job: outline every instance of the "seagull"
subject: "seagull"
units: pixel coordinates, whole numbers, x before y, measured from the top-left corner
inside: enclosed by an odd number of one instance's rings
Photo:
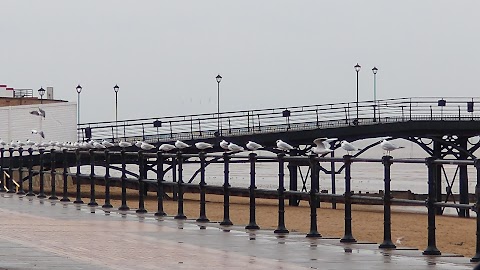
[[[130,142],[122,141],[118,143],[119,147],[124,148],[132,146],[132,144]]]
[[[405,148],[402,146],[398,146],[389,141],[388,141],[384,139],[380,144],[381,148],[387,152],[387,155],[389,155],[391,151],[398,149]]]
[[[345,150],[346,152],[347,150],[347,154],[350,154],[350,152],[355,151],[361,150],[361,149],[353,145],[347,141],[346,140],[342,140],[341,143],[341,148]]]
[[[179,140],[178,139],[175,143],[175,147],[179,149],[182,149],[190,147],[191,146]]]
[[[142,142],[140,146],[141,149],[148,151],[155,148],[155,146],[151,144],[144,142]]]
[[[195,142],[195,147],[200,150],[204,150],[209,148],[213,148],[213,145],[209,143],[201,142],[197,142],[196,144]]]
[[[229,144],[227,141],[223,140],[220,142],[220,147],[225,150],[229,150],[228,146]]]
[[[113,147],[114,145],[114,144],[109,142],[105,140],[103,140],[102,143],[102,145],[106,147],[107,148]]]
[[[32,134],[37,134],[41,136],[43,138],[45,138],[45,135],[43,131],[39,131],[34,129],[32,130],[31,131]]]
[[[136,141],[134,145],[139,148],[141,148],[141,146],[143,142],[141,141]]]
[[[244,151],[244,148],[240,146],[233,143],[229,143],[228,148],[228,150],[235,152],[239,152]]]
[[[402,235],[402,237],[398,237],[396,240],[396,244],[399,245],[403,244],[402,243],[401,241],[405,239],[404,238]]]
[[[311,148],[311,151],[316,154],[319,155],[323,155],[329,153],[333,151],[334,150],[330,149],[330,141],[333,141],[337,139],[319,138],[318,138],[313,141],[316,145],[316,146]]]
[[[174,145],[168,144],[162,144],[161,146],[160,144],[159,150],[165,152],[171,151],[172,150],[176,148]]]
[[[276,142],[277,148],[283,151],[288,151],[294,149],[293,146],[289,145],[288,143],[284,142],[281,140],[277,140]]]
[[[18,144],[12,140],[10,143],[10,147],[13,148],[19,147],[18,146]]]
[[[27,145],[30,147],[36,144],[34,143],[36,142],[34,142],[29,139],[27,139],[25,143]]]
[[[263,146],[257,143],[252,141],[248,141],[246,145],[247,149],[251,150],[252,151],[253,151],[263,148]]]
[[[4,149],[3,148],[8,144],[2,139],[0,139],[0,148]]]
[[[106,147],[102,144],[98,142],[94,141],[93,143],[93,147],[97,149],[105,149]]]
[[[30,111],[30,114],[43,117],[44,119],[45,117],[45,111],[43,109],[39,108],[38,109],[34,111]]]

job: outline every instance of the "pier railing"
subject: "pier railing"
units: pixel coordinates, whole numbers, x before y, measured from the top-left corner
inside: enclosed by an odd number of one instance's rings
[[[321,201],[328,200],[344,204],[344,235],[340,242],[356,242],[352,230],[352,203],[384,204],[384,238],[379,248],[397,248],[391,239],[391,205],[424,206],[428,209],[428,240],[423,255],[439,255],[440,251],[436,248],[435,219],[436,208],[447,207],[470,210],[480,213],[480,160],[449,160],[429,158],[425,159],[395,159],[390,156],[384,156],[380,159],[355,158],[349,155],[340,158],[309,156],[308,157],[288,156],[283,153],[273,156],[261,156],[254,153],[244,156],[229,153],[217,154],[209,154],[202,152],[194,154],[173,153],[167,154],[161,152],[92,150],[87,151],[75,150],[27,150],[21,149],[0,149],[0,192],[16,193],[12,181],[20,183],[17,194],[42,198],[47,198],[45,191],[45,175],[50,175],[50,200],[58,200],[56,186],[56,176],[61,176],[63,183],[60,201],[69,202],[71,194],[75,195],[74,204],[83,204],[81,193],[81,182],[90,182],[90,193],[88,205],[97,208],[96,196],[100,182],[104,188],[105,201],[101,208],[111,209],[110,187],[115,184],[122,187],[120,211],[128,211],[127,186],[135,184],[138,191],[138,202],[137,213],[146,213],[145,200],[148,190],[156,192],[157,206],[155,216],[166,216],[163,206],[164,195],[168,193],[178,204],[177,213],[171,213],[175,219],[187,219],[183,210],[185,192],[199,193],[199,215],[196,222],[209,222],[206,210],[206,194],[223,194],[224,217],[220,224],[226,226],[233,224],[230,218],[229,205],[230,197],[236,192],[249,193],[250,210],[249,221],[245,229],[259,229],[255,213],[256,198],[275,198],[278,202],[278,225],[275,233],[289,233],[285,220],[285,200],[293,198],[307,200],[310,204],[310,230],[306,237],[322,237],[317,228],[317,210]],[[436,167],[442,164],[449,164],[474,166],[477,172],[476,193],[476,204],[463,204],[445,203],[436,201]],[[428,197],[426,201],[399,199],[391,197],[391,166],[395,163],[418,163],[425,164],[428,181]],[[384,170],[384,195],[380,197],[354,195],[351,190],[352,176],[356,175],[352,170],[352,163],[382,162]],[[340,163],[344,168],[344,194],[328,194],[319,192],[319,162]],[[308,163],[311,171],[310,178],[310,191],[301,191],[284,188],[285,162],[300,162]],[[257,189],[256,184],[256,165],[263,162],[274,162],[278,164],[278,185],[276,189]],[[231,186],[228,166],[234,163],[244,163],[249,165],[245,174],[250,173],[250,183],[248,188]],[[208,185],[205,172],[210,163],[223,163],[224,173],[223,185]],[[197,164],[199,183],[186,182],[183,169],[186,164]],[[476,253],[471,261],[480,261],[480,215],[477,215]],[[67,177],[75,178],[76,186],[74,192],[68,191]],[[39,175],[39,193],[35,194],[33,188],[33,177]],[[127,171],[127,164],[138,164],[138,175]],[[112,176],[109,171],[116,166],[120,166],[121,176]],[[147,170],[155,168],[156,178],[148,178]],[[84,165],[89,165],[89,173],[81,173]],[[34,167],[33,159],[39,157],[39,167]],[[99,175],[97,167],[104,167],[105,171]],[[68,172],[71,166],[77,167],[74,173]],[[24,183],[28,183],[28,191],[24,191]],[[171,181],[167,180],[166,174],[171,174]],[[18,172],[18,178],[14,180],[14,172]],[[12,177],[5,178],[5,172]]]
[[[405,98],[370,101],[328,104],[265,109],[191,115],[138,119],[80,124],[78,128],[78,140],[103,140],[117,141],[124,140],[129,141],[142,140],[150,142],[161,142],[177,140],[188,140],[213,138],[219,136],[236,136],[256,134],[332,128],[361,125],[372,125],[383,123],[430,120],[435,121],[468,121],[480,119],[480,113],[475,111],[474,107],[480,98],[470,98],[451,97],[447,98]]]

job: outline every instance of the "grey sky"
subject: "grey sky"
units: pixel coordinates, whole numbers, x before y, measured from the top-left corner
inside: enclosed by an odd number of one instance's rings
[[[112,86],[119,84],[119,119],[210,112],[215,112],[217,104],[217,85],[214,77],[219,73],[224,77],[221,83],[221,111],[355,101],[355,73],[353,66],[358,62],[362,67],[360,74],[360,100],[373,99],[373,65],[379,68],[377,79],[378,98],[389,98],[413,96],[478,96],[480,81],[479,71],[480,25],[480,1],[285,1],[275,0],[253,1],[198,0],[184,1],[129,1],[1,0],[0,5],[0,82],[18,88],[55,87],[55,97],[76,102],[75,86],[79,83],[84,87],[81,96],[81,121],[113,120],[115,97]]]

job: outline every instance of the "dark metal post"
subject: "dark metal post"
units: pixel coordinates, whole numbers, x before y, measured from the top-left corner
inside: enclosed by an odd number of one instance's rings
[[[58,198],[56,195],[56,158],[55,149],[52,148],[50,151],[50,162],[51,166],[50,170],[51,180],[51,196],[47,199],[53,200],[57,200]]]
[[[105,164],[105,174],[104,178],[105,182],[105,201],[103,206],[102,204],[102,208],[108,208],[106,209],[113,208],[113,205],[111,204],[110,187],[110,180],[111,182],[110,175],[110,155],[109,150],[105,150],[104,152]]]
[[[63,179],[63,195],[61,200],[60,201],[62,202],[66,202],[70,201],[68,197],[68,173],[67,175],[68,167],[68,163],[67,150],[65,149],[64,148],[62,152],[63,154],[63,175],[62,173]]]
[[[136,213],[147,213],[147,210],[145,209],[144,200],[145,190],[144,179],[146,179],[145,164],[145,160],[143,156],[143,152],[140,150],[138,153],[139,174],[138,184],[139,186],[139,206],[137,210],[136,209]]]
[[[356,242],[356,240],[352,234],[352,219],[351,214],[352,210],[351,203],[351,167],[352,159],[351,161],[352,156],[348,155],[344,155],[345,173],[345,192],[344,196],[345,202],[345,234],[339,242]]]
[[[289,190],[292,191],[297,191],[298,189],[298,185],[297,187],[298,181],[298,166],[293,164],[292,162],[288,162],[287,168],[289,171]],[[289,199],[289,206],[299,206],[300,201],[298,197],[290,194]]]
[[[255,196],[255,192],[256,188],[255,183],[255,166],[256,158],[257,154],[253,152],[249,154],[250,166],[250,185],[249,189],[250,205],[250,217],[249,224],[244,228],[247,229],[260,229],[260,227],[256,224],[255,209],[256,211]]]
[[[289,230],[286,228],[285,223],[285,198],[284,177],[284,160],[285,154],[281,153],[277,155],[278,159],[279,167],[278,177],[279,176],[278,197],[278,224],[277,229],[273,232],[276,233],[289,233]]]
[[[436,210],[435,212],[436,194],[435,171],[437,166],[433,163],[435,159],[434,157],[430,157],[426,159],[426,163],[428,167],[428,197],[427,201],[428,213],[428,245],[426,249],[422,254],[425,255],[441,255],[441,252],[437,249],[436,245],[435,224],[435,218]]]
[[[13,187],[13,154],[14,150],[13,148],[9,148],[9,166],[8,170],[9,178],[7,183],[7,187],[8,191],[7,193],[15,193],[15,191]]]
[[[315,177],[316,172],[315,167],[317,166],[314,154],[309,157],[311,172],[311,176],[310,174],[311,179],[310,200],[310,211],[311,209],[310,218],[310,231],[307,235],[306,237],[313,238],[317,237],[321,237],[321,235],[318,231],[317,226],[317,195],[318,191],[314,186],[314,184],[316,176]]]
[[[161,152],[159,150],[157,153],[157,205],[157,212],[153,215],[158,216],[164,216],[168,215],[164,212],[163,206],[163,204],[164,188],[163,190],[164,174],[163,168],[164,162],[164,158]]]
[[[206,189],[205,174],[206,160],[205,155],[205,151],[204,153],[203,151],[199,153],[201,170],[200,171],[200,182],[199,186],[200,190],[200,214],[199,218],[197,218],[196,222],[209,222],[209,220],[206,215]]]
[[[120,211],[126,211],[130,210],[130,209],[127,204],[126,192],[126,164],[125,151],[126,150],[122,149],[120,154],[121,154],[122,171],[121,178],[121,187],[122,191],[121,198],[121,205],[119,208]]]
[[[18,180],[19,187],[17,193],[17,194],[22,195],[26,194],[23,188],[23,152],[23,148],[20,147],[18,150],[19,154],[18,163],[19,181]]]
[[[233,225],[232,221],[230,220],[229,211],[230,188],[229,179],[229,162],[230,158],[229,154],[225,152],[224,154],[223,152],[224,170],[224,182],[223,186],[224,194],[224,218],[220,225],[227,226]]]
[[[28,179],[29,183],[28,188],[28,194],[27,192],[26,196],[35,196],[34,192],[33,191],[33,149],[31,148],[28,149],[29,157],[28,162],[29,160],[28,167]],[[3,176],[3,171],[1,171],[1,172]],[[2,182],[2,187],[3,185],[3,180]]]
[[[98,206],[98,203],[96,202],[95,193],[95,154],[93,149],[90,149],[89,151],[90,163],[90,176],[89,174],[90,182],[90,202],[86,205],[91,206]]]
[[[335,161],[331,161],[331,178],[332,194],[336,195],[336,174]],[[336,199],[334,198],[332,198],[332,209],[336,209]],[[331,157],[333,158],[335,157],[334,152],[333,150],[331,153]]]
[[[46,196],[44,192],[44,149],[39,149],[39,194],[36,196],[39,198],[46,198]]]
[[[177,215],[173,218],[176,219],[187,219],[187,218],[184,214],[184,207],[183,202],[184,204],[183,195],[184,197],[183,182],[183,159],[181,151],[180,150],[177,154],[178,180],[177,185],[178,183],[178,208]]]
[[[74,202],[76,204],[82,204],[84,203],[81,198],[81,182],[80,178],[81,172],[80,167],[81,169],[81,154],[79,149],[76,149],[75,155],[76,157],[76,177],[75,175],[76,181],[76,198]],[[42,151],[41,148],[40,151]],[[42,158],[42,156],[39,157]]]
[[[0,148],[0,182],[1,180],[0,188],[0,192],[6,192],[5,186],[6,187],[7,187],[5,179],[4,164],[4,153],[5,149],[3,148],[4,147]]]
[[[171,164],[172,180],[175,184],[177,181],[177,161],[175,157],[171,157]],[[172,199],[173,201],[177,201],[178,199],[178,187],[177,185],[173,185],[172,188]]]
[[[462,204],[469,204],[468,175],[468,170],[467,165],[461,164],[463,165],[458,165],[459,169],[459,190],[460,196],[459,203]],[[463,149],[467,150],[467,140],[469,140],[465,137],[460,137],[459,139],[458,137],[459,146]],[[459,209],[459,216],[462,217],[469,217],[470,215],[469,210],[467,209]],[[462,160],[467,160],[468,158],[467,154],[465,152],[459,151],[459,159]]]
[[[436,201],[442,201],[442,166],[444,165],[437,165],[433,167],[435,167],[435,171],[433,173],[435,180],[435,191]],[[441,151],[442,149],[442,145],[440,142],[434,141],[433,144],[433,157],[437,159],[441,159],[442,157]],[[443,209],[439,207],[440,208],[435,208],[435,211],[437,215],[442,215],[443,213]]]
[[[475,159],[474,163],[476,171],[476,185],[475,189],[476,201],[474,208],[475,207],[477,215],[476,216],[476,252],[474,256],[469,260],[472,262],[480,262],[480,209],[480,160],[476,159]]]
[[[390,174],[392,162],[392,156],[382,156],[382,163],[384,166],[384,194],[383,198],[384,208],[384,238],[383,243],[379,245],[379,248],[392,249],[397,248],[394,244],[391,239],[391,197],[390,186],[391,178]]]

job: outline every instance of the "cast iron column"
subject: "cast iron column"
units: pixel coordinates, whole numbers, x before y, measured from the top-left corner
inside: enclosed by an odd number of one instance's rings
[[[158,216],[164,216],[168,215],[164,212],[163,204],[164,188],[163,190],[164,174],[163,168],[164,162],[164,158],[161,152],[159,150],[157,153],[157,212],[153,215]]]
[[[437,165],[433,163],[435,159],[434,157],[430,157],[426,159],[426,163],[428,167],[428,197],[427,201],[428,213],[428,245],[426,249],[422,254],[425,255],[441,255],[441,252],[437,249],[436,245],[435,226],[435,217],[436,213],[435,209],[436,197],[436,189],[435,191],[436,185],[435,181],[436,179],[435,175],[436,173]]]
[[[229,200],[230,194],[229,173],[229,162],[230,158],[229,154],[225,152],[224,154],[223,152],[224,168],[224,182],[223,186],[224,196],[224,216],[223,220],[220,224],[220,225],[227,226],[233,225],[232,221],[230,220],[229,211]]]
[[[382,163],[384,166],[384,194],[383,198],[384,210],[384,238],[383,243],[379,245],[379,248],[392,249],[397,248],[394,244],[391,239],[391,197],[390,186],[391,178],[390,174],[392,162],[392,156],[382,156]]]
[[[200,192],[200,214],[196,221],[199,222],[209,222],[209,220],[206,215],[206,192],[205,171],[206,164],[205,152],[203,151],[199,153],[201,170],[200,173],[200,182],[199,186]]]
[[[352,159],[351,161],[352,156],[348,155],[346,155],[342,158],[344,158],[345,170],[345,192],[344,196],[345,202],[345,234],[341,240],[339,241],[342,242],[356,242],[356,239],[353,237],[352,232],[352,226],[351,221],[352,223],[351,210],[352,212],[351,205],[351,167]]]
[[[255,200],[255,192],[256,188],[255,179],[255,170],[256,154],[252,152],[252,153],[249,154],[250,166],[250,185],[249,189],[250,205],[250,209],[249,224],[244,228],[253,230],[260,229],[260,228],[256,223],[256,218],[255,213],[256,209]]]
[[[278,159],[279,167],[278,177],[279,176],[278,197],[278,224],[277,229],[273,232],[276,233],[289,233],[289,230],[286,228],[285,223],[285,198],[284,177],[284,160],[285,154],[281,153],[277,155]]]
[[[311,180],[310,197],[310,230],[306,237],[312,238],[316,238],[321,237],[321,235],[318,231],[317,226],[317,196],[318,190],[316,189],[314,183],[316,178],[315,173],[313,173],[317,171],[313,169],[317,166],[317,162],[315,159],[316,155],[310,155],[309,158],[311,174],[310,175]]]

